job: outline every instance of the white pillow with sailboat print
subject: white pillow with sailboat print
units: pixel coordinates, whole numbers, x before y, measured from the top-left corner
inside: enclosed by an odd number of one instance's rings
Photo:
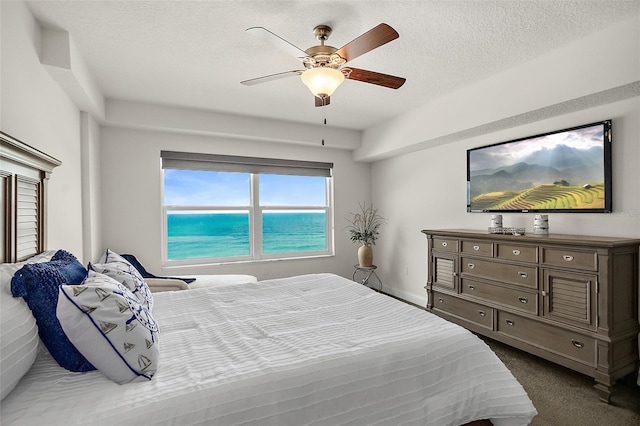
[[[146,282],[140,273],[133,265],[120,255],[108,249],[101,258],[98,264],[89,263],[88,268],[96,272],[109,276],[127,287],[143,304],[151,312],[153,308],[153,296]]]
[[[120,385],[134,381],[151,380],[158,367],[159,353],[159,331],[158,326],[151,313],[131,292],[128,288],[110,277],[90,270],[86,279],[80,285],[60,285],[57,309],[57,317],[66,335],[82,355],[107,377]]]

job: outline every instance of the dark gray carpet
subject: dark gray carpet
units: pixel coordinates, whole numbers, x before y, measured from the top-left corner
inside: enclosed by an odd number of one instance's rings
[[[539,413],[530,425],[537,426],[640,426],[640,388],[635,383],[635,375],[628,376],[618,381],[611,398],[612,404],[606,404],[599,401],[597,393],[593,387],[594,381],[589,377],[490,339],[482,337],[509,369],[525,389]]]
[[[595,383],[592,378],[540,358],[486,337],[479,336],[487,343],[522,385],[538,411],[538,415],[533,420],[530,426],[640,426],[640,387],[637,386],[635,373],[618,381],[612,395],[610,404],[600,403],[598,395],[593,387]],[[485,426],[489,421],[470,423],[475,426]],[[397,299],[423,310],[424,307],[399,299]]]

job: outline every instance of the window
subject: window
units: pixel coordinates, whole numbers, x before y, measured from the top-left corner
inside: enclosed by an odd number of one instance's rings
[[[325,255],[333,252],[333,232],[331,202],[331,178],[332,164],[246,157],[210,155],[162,151],[163,185],[163,209],[164,225],[163,230],[164,262],[170,264],[188,264],[212,262],[227,262]]]

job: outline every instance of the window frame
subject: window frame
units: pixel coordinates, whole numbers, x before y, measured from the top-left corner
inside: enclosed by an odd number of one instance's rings
[[[161,177],[162,267],[244,263],[306,258],[334,256],[334,216],[332,163],[301,162],[290,160],[268,159],[244,157],[223,156],[162,151],[161,156],[162,160]],[[168,224],[167,219],[169,211],[226,211],[249,212],[249,254],[245,256],[212,257],[175,260],[168,260]],[[250,204],[246,206],[187,206],[165,205],[165,168],[184,170],[206,170],[223,172],[238,171],[250,174]],[[325,215],[325,227],[326,249],[318,251],[292,252],[268,254],[262,252],[263,235],[262,220],[265,211],[306,211],[322,211]],[[300,164],[317,168],[328,168],[328,175],[325,175],[325,206],[260,205],[259,175],[278,174],[286,174],[298,176],[319,176],[315,169],[308,174],[304,174],[304,170],[298,167]],[[250,160],[252,173],[243,169],[235,169],[232,159],[237,159],[242,167],[247,165],[241,161]],[[220,170],[216,170],[216,163],[204,164],[208,157],[215,159],[224,158],[225,162]],[[254,159],[258,162],[277,163],[278,170],[268,165],[261,174],[260,167],[256,168]],[[165,158],[180,157],[179,162],[165,163]],[[188,158],[193,158],[198,160],[190,162]],[[289,167],[289,171],[282,169]]]

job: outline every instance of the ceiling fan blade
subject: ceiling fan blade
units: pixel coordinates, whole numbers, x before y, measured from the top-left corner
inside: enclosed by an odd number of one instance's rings
[[[250,86],[283,78],[302,74],[305,70],[295,70],[279,73],[273,74],[251,79],[242,81],[239,83]]]
[[[391,27],[388,24],[382,23],[348,43],[335,52],[348,61],[349,61],[389,42],[399,37],[399,34]]]
[[[263,27],[252,27],[245,30],[247,32],[256,37],[269,43],[288,54],[298,58],[303,58],[309,55],[302,49]]]
[[[347,79],[355,80],[378,85],[394,89],[398,89],[405,83],[406,79],[404,78],[394,76],[376,72],[349,67],[350,71]]]
[[[321,97],[315,96],[315,107],[321,107],[326,106],[330,104],[330,97],[328,96]]]

